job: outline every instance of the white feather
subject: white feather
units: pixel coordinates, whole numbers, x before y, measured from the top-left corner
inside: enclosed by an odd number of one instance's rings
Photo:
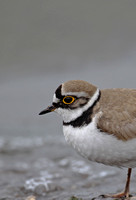
[[[97,129],[96,125],[97,121],[97,117],[95,117],[91,123],[89,125],[78,128],[77,127],[75,128],[70,125],[68,126],[63,126],[63,130],[66,141],[70,144],[84,157],[90,160],[108,165],[114,166],[131,168],[136,167],[136,139],[134,139],[126,141],[119,140],[115,137],[106,133],[101,132]]]
[[[53,98],[53,102],[56,103],[58,103],[60,101],[56,96],[56,94],[54,94]]]
[[[79,97],[83,96],[84,97],[89,96],[89,94],[88,96],[86,92],[68,92],[66,93],[65,91],[64,93],[62,89],[62,95],[66,96],[67,95],[71,95]]]

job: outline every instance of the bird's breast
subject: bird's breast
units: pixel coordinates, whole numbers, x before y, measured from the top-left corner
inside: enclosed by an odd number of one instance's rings
[[[131,140],[127,141],[118,140],[117,138],[112,135],[102,132],[98,129],[97,130],[96,122],[95,118],[91,123],[85,126],[79,127],[74,128],[73,126],[69,125],[63,126],[63,130],[66,141],[76,149],[76,151],[84,157],[92,161],[98,162],[107,165],[122,167],[136,167],[136,153],[135,155],[136,149],[136,139]]]

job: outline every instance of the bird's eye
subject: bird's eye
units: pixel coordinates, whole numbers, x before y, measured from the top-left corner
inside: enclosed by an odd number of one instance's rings
[[[66,104],[70,104],[74,102],[75,98],[71,96],[67,96],[63,98],[63,103]]]

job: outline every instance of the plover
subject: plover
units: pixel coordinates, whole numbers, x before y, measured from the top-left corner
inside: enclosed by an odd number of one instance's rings
[[[102,163],[106,165],[128,168],[128,172],[126,184],[124,191],[118,194],[108,195],[104,195],[104,197],[109,197],[118,198],[129,197],[129,191],[130,179],[132,168],[136,167],[136,89],[108,89],[100,90],[95,86],[85,81],[79,80],[71,80],[60,85],[55,92],[53,99],[53,104],[38,114],[42,115],[54,111],[61,115],[63,119],[63,130],[66,141],[71,145],[84,157],[91,161]]]

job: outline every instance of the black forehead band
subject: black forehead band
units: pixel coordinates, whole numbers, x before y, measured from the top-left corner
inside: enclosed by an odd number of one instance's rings
[[[65,97],[61,95],[61,91],[62,85],[60,85],[57,89],[55,93],[57,98],[59,99],[63,99],[61,98]]]

